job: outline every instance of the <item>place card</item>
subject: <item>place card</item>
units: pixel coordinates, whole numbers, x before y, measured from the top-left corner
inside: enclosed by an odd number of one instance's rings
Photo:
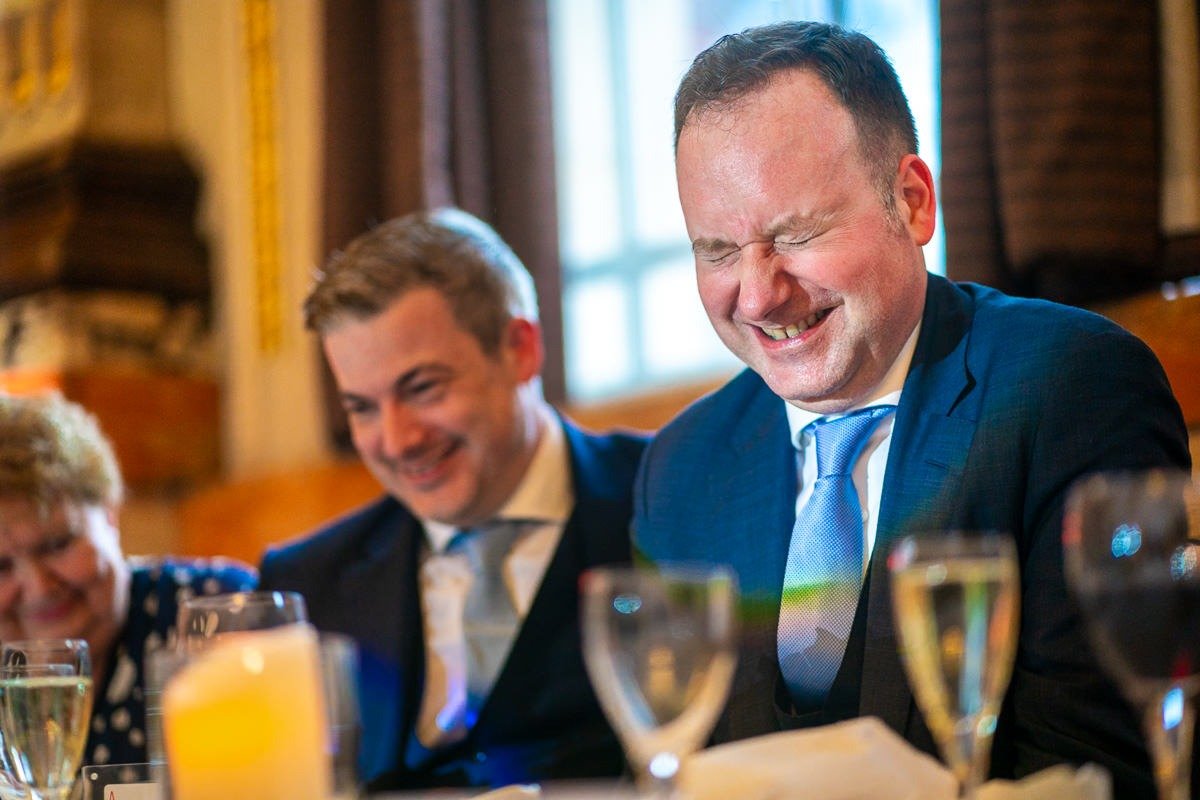
[[[152,765],[143,763],[91,766],[87,766],[81,769],[82,800],[165,800],[165,793],[160,782],[155,780],[157,771],[161,770],[161,765]]]

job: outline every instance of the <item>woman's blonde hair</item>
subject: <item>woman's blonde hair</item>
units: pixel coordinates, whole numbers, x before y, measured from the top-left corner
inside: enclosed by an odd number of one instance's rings
[[[119,505],[123,498],[124,486],[111,444],[102,432],[95,418],[80,406],[55,393],[32,396],[14,396],[0,393],[0,497],[27,499],[43,507],[66,500],[84,504]]]

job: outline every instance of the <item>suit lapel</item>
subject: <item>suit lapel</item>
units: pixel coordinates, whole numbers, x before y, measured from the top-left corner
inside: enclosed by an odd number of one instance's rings
[[[754,380],[758,385],[725,447],[717,447],[712,454],[713,467],[697,474],[697,479],[708,481],[697,496],[719,524],[700,525],[694,533],[698,543],[694,551],[711,559],[715,553],[727,560],[738,574],[743,628],[740,658],[729,701],[715,735],[718,740],[738,739],[775,730],[775,696],[778,677],[776,642],[779,609],[791,531],[795,517],[796,455],[791,443],[782,400],[772,393],[757,375],[744,374],[740,380]]]
[[[412,636],[413,629],[422,630],[418,591],[419,552],[423,536],[419,523],[396,503],[393,512],[372,528],[355,559],[339,574],[336,590],[342,599],[336,606],[362,615],[348,622],[360,643],[360,693],[371,701],[362,705],[361,760],[370,774],[379,774],[395,768],[416,714],[424,668],[423,636]],[[374,611],[363,614],[365,606]]]
[[[977,422],[973,391],[975,381],[966,367],[972,313],[965,295],[943,278],[930,276],[921,334],[902,393],[893,432],[868,586],[867,628],[859,709],[861,714],[877,716],[903,734],[913,707],[911,693],[900,659],[892,612],[890,577],[887,570],[887,554],[894,542],[907,534],[947,530],[958,516],[961,480]]]
[[[721,467],[710,471],[709,498],[718,498],[722,525],[709,525],[695,534],[708,540],[701,547],[702,552],[725,553],[739,575],[743,609],[772,628],[776,626],[792,525],[795,517],[796,455],[790,441],[783,401],[767,389],[764,383],[731,436],[727,450],[713,453]]]

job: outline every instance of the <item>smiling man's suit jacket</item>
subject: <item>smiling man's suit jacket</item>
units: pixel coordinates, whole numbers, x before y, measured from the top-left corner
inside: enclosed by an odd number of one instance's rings
[[[1015,668],[994,747],[993,774],[1024,775],[1058,761],[1097,761],[1113,771],[1117,798],[1154,795],[1137,722],[1111,683],[1100,674],[1063,576],[1060,530],[1064,493],[1075,478],[1097,469],[1190,466],[1185,425],[1162,369],[1148,348],[1124,330],[1094,314],[1045,302],[1010,298],[991,289],[930,276],[921,332],[895,417],[876,540],[845,659],[824,712],[802,724],[818,724],[858,715],[876,715],[923,750],[935,749],[912,698],[898,654],[886,564],[889,546],[905,534],[956,529],[1007,531],[1018,541],[1022,585],[1021,632]],[[653,561],[702,560],[732,563],[743,586],[744,643],[732,693],[715,735],[717,740],[738,739],[791,726],[776,656],[776,623],[796,500],[797,471],[783,404],[754,372],[745,371],[720,390],[696,403],[661,432],[646,453],[635,489],[634,551]]]
[[[342,632],[356,638],[360,648],[360,687],[363,729],[359,763],[362,776],[372,789],[413,788],[442,785],[498,785],[552,778],[618,775],[623,763],[619,745],[601,713],[583,667],[578,619],[578,579],[582,570],[597,565],[628,562],[632,479],[646,440],[629,434],[590,435],[564,421],[575,501],[560,542],[499,676],[467,740],[443,751],[429,763],[412,770],[404,762],[421,702],[425,659],[417,577],[425,535],[419,521],[399,502],[387,496],[298,542],[268,553],[261,564],[261,588],[300,591],[306,598],[310,620],[320,630]]]

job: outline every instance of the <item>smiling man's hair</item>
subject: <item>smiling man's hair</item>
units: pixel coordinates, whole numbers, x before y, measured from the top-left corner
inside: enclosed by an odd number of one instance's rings
[[[303,305],[305,326],[323,336],[348,321],[361,321],[377,316],[408,291],[429,287],[444,295],[460,325],[475,337],[486,354],[496,355],[507,323],[513,318],[538,319],[537,300],[532,278],[514,252],[489,225],[460,209],[444,208],[391,219],[363,234],[327,259]]]
[[[912,113],[896,74],[885,52],[867,36],[835,25],[817,22],[787,21],[752,28],[722,37],[696,57],[678,86],[674,108],[674,141],[676,148],[686,124],[709,115],[736,114],[739,102],[765,87],[782,73],[799,69],[816,76],[851,115],[858,137],[858,150],[889,210],[894,206],[893,184],[898,164],[905,154],[917,153],[917,136]]]

